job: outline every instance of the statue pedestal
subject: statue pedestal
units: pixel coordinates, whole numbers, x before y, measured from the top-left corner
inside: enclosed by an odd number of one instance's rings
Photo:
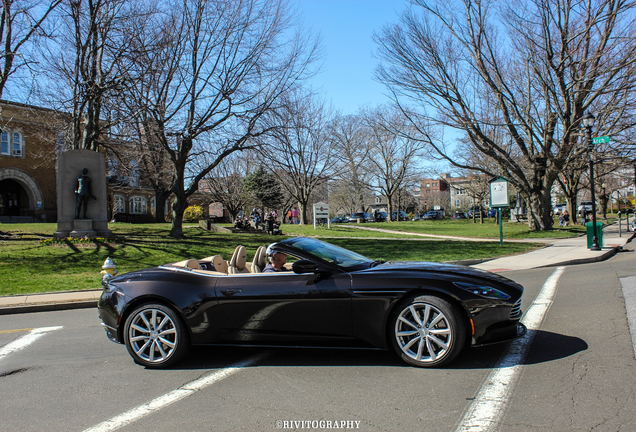
[[[73,222],[73,229],[69,235],[72,238],[96,237],[97,232],[93,230],[93,221],[90,219],[74,219]]]

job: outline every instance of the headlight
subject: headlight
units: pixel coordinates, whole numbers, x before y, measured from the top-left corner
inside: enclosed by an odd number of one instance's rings
[[[479,296],[492,299],[504,300],[511,299],[510,295],[507,294],[495,288],[483,285],[474,284],[465,282],[452,282],[455,286]]]

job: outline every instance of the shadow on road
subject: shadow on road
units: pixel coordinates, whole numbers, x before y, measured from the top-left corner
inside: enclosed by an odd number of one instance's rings
[[[264,348],[208,346],[192,347],[186,360],[177,365],[174,369],[208,369],[223,368],[256,355],[266,353],[266,355],[253,366],[300,367],[410,367],[390,351],[355,349],[303,348]],[[530,353],[523,364],[537,364],[565,358],[587,349],[587,343],[579,338],[546,331],[537,331]],[[504,343],[466,349],[450,364],[437,370],[489,369],[495,365],[509,345]]]

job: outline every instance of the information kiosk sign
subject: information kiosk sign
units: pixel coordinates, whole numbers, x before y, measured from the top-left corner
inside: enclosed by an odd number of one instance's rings
[[[318,219],[327,219],[327,227],[330,228],[329,211],[329,204],[325,203],[317,203],[313,205],[314,223],[314,230],[316,227]]]
[[[490,181],[490,207],[509,207],[508,180],[501,177],[497,177]]]
[[[509,193],[508,180],[502,177],[496,177],[490,181],[490,208],[497,208],[500,231],[500,245],[503,245],[502,209],[505,207],[509,207]]]

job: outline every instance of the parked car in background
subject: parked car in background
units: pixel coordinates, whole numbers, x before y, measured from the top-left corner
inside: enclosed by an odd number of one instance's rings
[[[555,207],[554,208],[554,215],[559,215],[563,213],[563,211],[565,211],[567,207],[567,203],[557,203]]]
[[[488,210],[488,217],[493,218],[497,216],[497,210],[496,208],[492,208]]]
[[[369,214],[362,212],[357,212],[352,214],[349,218],[349,222],[355,223],[358,222],[358,219],[361,219],[362,222],[367,222]]]
[[[415,215],[412,219],[412,221],[417,221],[422,220],[423,215]]]
[[[338,223],[347,223],[349,222],[349,218],[346,216],[335,216],[330,222],[331,224]]]
[[[374,213],[373,218],[374,221],[377,222],[386,222],[387,220],[387,213],[382,211],[383,212],[378,212]]]
[[[468,212],[468,216],[469,218],[473,218],[473,214],[475,214],[475,218],[479,218],[479,211],[481,211],[481,213],[482,217],[486,217],[486,213],[482,206],[481,210],[478,206],[474,206],[470,208]]]
[[[402,221],[406,221],[408,220],[408,216],[407,215],[404,211],[400,211],[399,214],[399,220]],[[392,221],[396,221],[398,216],[397,217],[398,213],[397,211],[393,211],[391,215],[391,219]]]
[[[437,211],[431,211],[427,212],[423,217],[422,215],[422,220],[441,220],[445,218],[444,213],[441,211],[435,210]]]
[[[468,215],[464,212],[455,212],[453,216],[453,219],[467,219],[468,217]]]

